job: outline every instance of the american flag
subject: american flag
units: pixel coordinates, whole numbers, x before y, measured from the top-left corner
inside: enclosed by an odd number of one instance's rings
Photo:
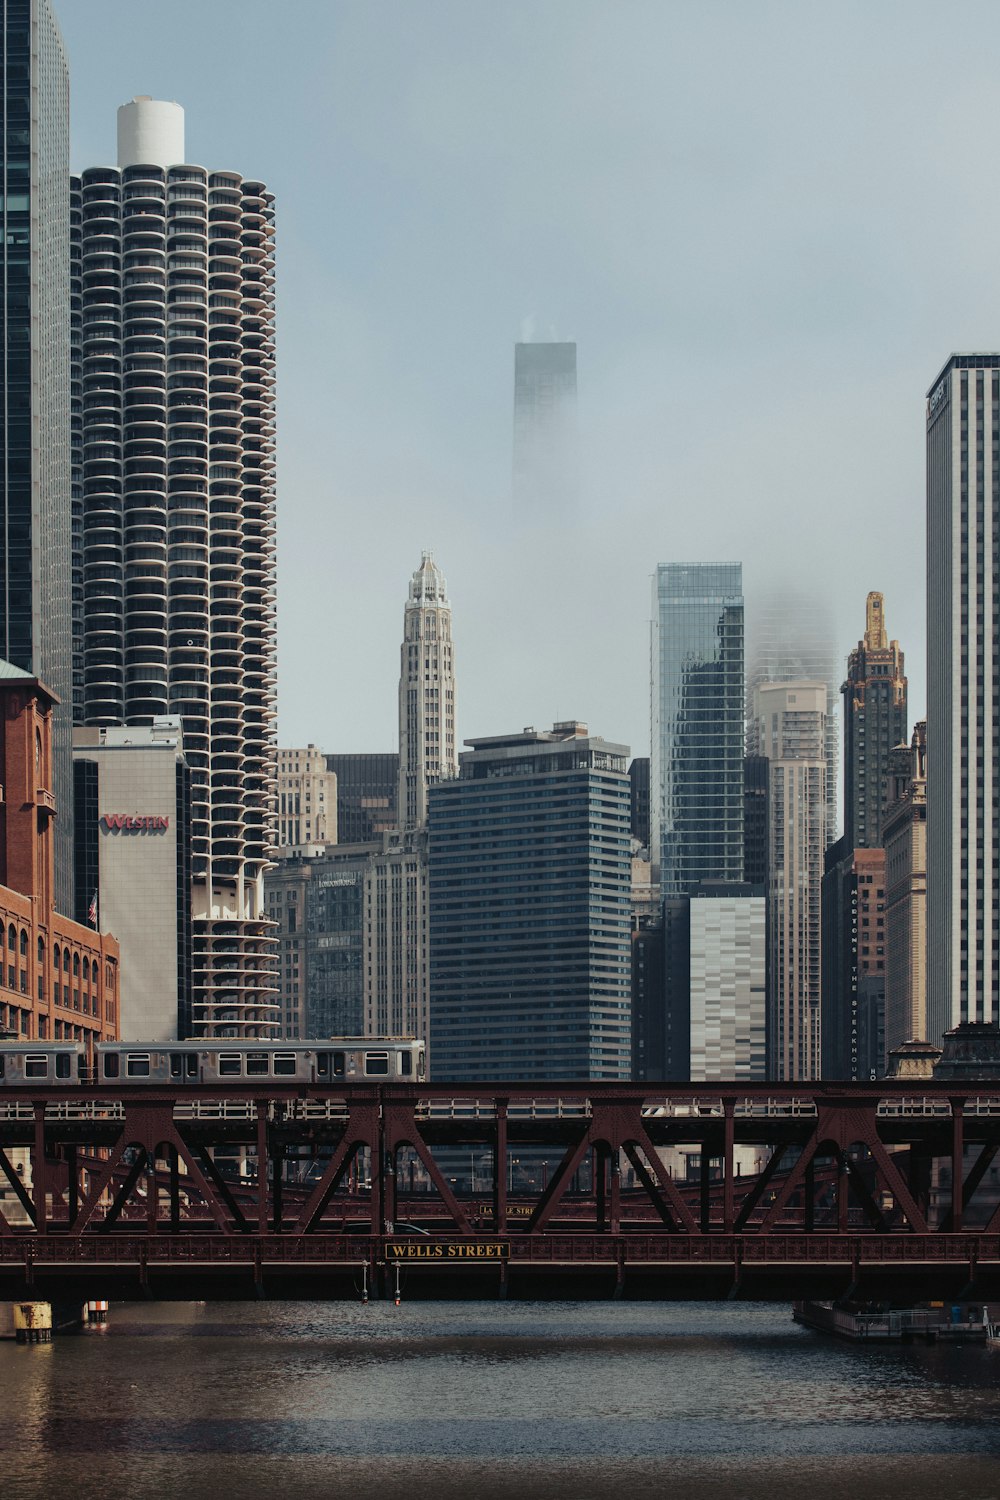
[[[88,910],[88,920],[91,926],[96,929],[98,925],[98,892],[95,890],[91,898]]]

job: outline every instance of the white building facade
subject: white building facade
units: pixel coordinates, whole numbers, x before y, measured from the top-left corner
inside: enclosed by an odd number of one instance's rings
[[[398,815],[401,828],[411,830],[424,827],[427,817],[427,788],[434,781],[453,778],[459,772],[455,734],[455,672],[450,607],[444,577],[429,552],[423,552],[420,566],[413,575],[405,608],[399,693],[399,774]]]
[[[75,814],[78,918],[116,936],[120,946],[120,1039],[164,1042],[188,1034],[191,1005],[191,956],[189,774],[183,752],[180,720],[164,718],[149,726],[76,729],[74,736],[74,768],[77,791]]]
[[[748,894],[692,895],[690,903],[690,1080],[754,1080],[766,1078],[766,904],[764,896]]]

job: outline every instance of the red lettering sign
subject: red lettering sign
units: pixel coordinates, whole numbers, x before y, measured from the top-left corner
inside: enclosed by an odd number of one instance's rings
[[[157,833],[166,831],[169,826],[169,817],[154,815],[132,815],[106,813],[101,816],[100,821],[106,832],[145,833]]]

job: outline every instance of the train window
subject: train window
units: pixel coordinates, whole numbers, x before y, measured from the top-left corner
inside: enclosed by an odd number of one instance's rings
[[[170,1077],[175,1078],[185,1077],[190,1078],[197,1078],[197,1053],[170,1053]]]
[[[410,1076],[412,1073],[412,1054],[408,1051],[400,1051],[397,1055],[397,1071],[400,1076]]]
[[[65,1079],[71,1077],[71,1056],[68,1054],[55,1054],[55,1077]]]
[[[389,1052],[366,1052],[365,1057],[365,1076],[384,1076],[389,1074]]]
[[[421,1049],[418,1054],[418,1060],[417,1069],[419,1078],[423,1078],[425,1073],[425,1053],[423,1049]]]
[[[0,1053],[0,1078],[3,1078],[5,1075],[5,1057]]]
[[[103,1069],[105,1078],[117,1078],[119,1075],[119,1056],[115,1053],[103,1054]]]
[[[296,1056],[291,1053],[275,1053],[273,1060],[273,1070],[275,1075],[294,1075],[296,1071]]]
[[[126,1073],[128,1077],[150,1077],[150,1054],[127,1054]]]
[[[240,1054],[219,1054],[218,1071],[220,1076],[240,1076],[242,1072],[242,1058]]]
[[[48,1077],[48,1057],[44,1054],[27,1054],[25,1058],[24,1074],[26,1078],[42,1079]]]
[[[346,1064],[345,1053],[341,1051],[333,1053],[333,1073],[335,1077],[341,1078],[345,1076]]]
[[[318,1077],[323,1078],[328,1078],[330,1074],[330,1053],[317,1053],[316,1064],[316,1072]]]
[[[246,1071],[248,1076],[255,1075],[268,1075],[268,1055],[264,1053],[248,1053],[246,1059]]]

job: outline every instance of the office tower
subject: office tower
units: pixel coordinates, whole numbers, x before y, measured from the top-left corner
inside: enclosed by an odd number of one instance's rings
[[[765,897],[758,887],[714,885],[707,882],[689,901],[689,1055],[686,1076],[693,1081],[728,1079],[760,1080],[766,1076],[766,942]]]
[[[259,181],[184,163],[183,111],[175,105],[140,97],[119,110],[119,166],[94,167],[73,180],[74,303],[73,370],[82,408],[73,446],[83,516],[73,568],[83,602],[80,666],[83,722],[90,726],[147,725],[166,714],[180,716],[191,782],[193,962],[192,1026],[195,1034],[260,1035],[278,1024],[272,939],[263,911],[263,875],[274,836],[274,216],[272,196]]]
[[[116,939],[55,912],[54,827],[60,810],[53,794],[53,729],[56,705],[53,696],[36,676],[0,659],[0,770],[4,815],[0,823],[0,1034],[31,1040],[83,1042],[91,1054],[94,1043],[117,1038],[122,992],[119,973],[119,948]]]
[[[927,714],[929,753],[927,764],[927,1040],[939,1044],[945,1032],[962,1023],[997,1021],[1000,980],[1000,787],[998,780],[1000,681],[1000,468],[996,450],[1000,437],[1000,354],[952,355],[930,390],[927,408]]]
[[[579,483],[577,408],[577,363],[575,342],[515,343],[514,415],[513,430],[513,495],[515,512],[526,520],[564,519],[576,505]]]
[[[426,835],[392,832],[369,844],[307,846],[282,852],[264,878],[268,914],[278,927],[283,1033],[286,1037],[384,1035],[427,1037],[428,1024]]]
[[[634,757],[629,766],[629,770],[631,805],[631,831],[640,848],[648,850],[650,837],[650,757]]]
[[[890,759],[889,791],[883,826],[886,862],[886,1045],[888,1052],[913,1039],[926,1039],[927,898],[926,822],[927,816],[926,778],[927,774],[926,723],[916,723],[910,746],[897,747]]]
[[[822,892],[822,941],[821,1070],[823,1079],[868,1081],[885,1073],[885,994],[887,938],[886,915],[886,857],[883,848],[851,847],[846,834],[826,850]]]
[[[748,637],[748,704],[752,704],[755,688],[765,682],[822,681],[826,688],[825,756],[826,760],[826,843],[834,842],[838,832],[837,797],[839,753],[837,711],[841,680],[841,669],[835,644],[835,631],[827,607],[816,597],[787,587],[772,590],[751,610]],[[751,713],[747,728],[747,753],[766,753],[756,740],[756,721]]]
[[[335,774],[328,770],[325,756],[314,744],[303,748],[277,750],[278,844],[280,848],[317,844],[336,843],[338,839],[337,816],[337,783]]]
[[[630,1070],[630,795],[626,747],[590,735],[583,724],[564,721],[547,733],[528,729],[519,734],[467,741],[458,778],[432,786],[429,799],[430,923],[430,1034],[436,1079],[503,1080],[592,1078],[626,1080]]]
[[[651,666],[652,733],[650,783],[651,858],[665,897],[687,895],[704,879],[740,882],[743,877],[744,614],[741,565],[733,563],[660,564],[654,576]]]
[[[744,759],[744,880],[751,885],[765,887],[767,879],[768,818],[768,760],[764,755],[746,755]]]
[[[55,706],[53,791],[61,813],[55,832],[55,907],[69,915],[73,901],[72,797],[72,655],[70,419],[69,88],[67,63],[50,0],[23,0],[2,7],[2,192],[0,196],[0,250],[4,361],[0,392],[2,526],[0,532],[0,657],[40,679],[50,691]]]
[[[767,1014],[768,1076],[778,1081],[817,1078],[820,1070],[821,922],[821,886],[826,835],[827,704],[828,684],[819,680],[759,684],[754,693],[752,732],[755,743],[768,758],[768,1010]]]
[[[399,755],[394,752],[382,754],[326,754],[325,759],[327,770],[335,775],[337,788],[337,838],[339,843],[356,844],[379,838],[382,833],[398,825],[396,807],[399,777]]]
[[[872,592],[867,595],[865,635],[849,656],[847,676],[842,688],[844,711],[844,760],[845,836],[851,848],[882,846],[882,822],[888,779],[888,761],[892,749],[907,738],[907,680],[904,674],[904,657],[897,641],[889,641],[886,631],[882,593]]]
[[[455,675],[451,628],[451,608],[444,578],[429,552],[423,552],[420,566],[412,577],[405,609],[399,693],[399,769],[398,814],[400,827],[410,830],[422,827],[426,823],[428,786],[437,780],[454,776],[457,771],[455,728]]]
[[[77,728],[74,733],[76,884],[76,918],[79,923],[98,922],[102,930],[114,933],[119,943],[122,999],[118,1034],[123,1040],[164,1041],[191,1034],[190,776],[183,751],[180,719],[163,718],[148,726]]]

